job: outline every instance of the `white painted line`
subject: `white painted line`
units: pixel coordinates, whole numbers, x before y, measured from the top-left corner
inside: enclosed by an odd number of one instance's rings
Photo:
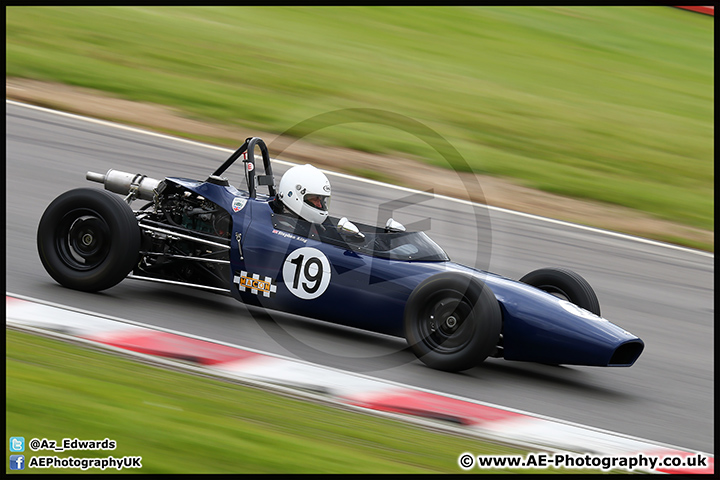
[[[51,306],[32,300],[19,302],[6,310],[6,323],[18,324],[56,331],[75,336],[91,336],[111,330],[121,329],[125,331],[132,329],[139,332],[145,329],[139,325],[122,324],[110,319],[100,317],[94,313],[88,312],[75,311],[55,306]],[[14,297],[19,298],[21,296],[7,294]]]
[[[352,374],[338,370],[331,370],[324,366],[302,363],[287,359],[259,357],[228,362],[212,365],[208,368],[215,370],[262,380],[271,383],[279,382],[283,385],[320,392],[338,397],[353,395],[360,392],[388,391],[388,382]]]
[[[714,253],[689,248],[602,229],[517,211],[507,209],[442,195],[434,194],[434,198],[441,199],[470,206],[487,208],[488,210],[555,224],[622,239],[699,255],[714,259]],[[233,150],[226,148],[141,129],[103,120],[55,110],[6,99],[6,103],[21,107],[23,107],[110,127],[175,141],[232,154]],[[426,193],[419,190],[413,189],[337,172],[321,170],[327,174],[354,181],[411,193]],[[292,167],[295,163],[277,159],[272,159],[273,162]]]

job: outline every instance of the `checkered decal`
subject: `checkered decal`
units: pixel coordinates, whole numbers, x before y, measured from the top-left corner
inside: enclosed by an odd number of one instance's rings
[[[250,275],[245,270],[235,274],[234,283],[237,284],[240,292],[246,292],[248,291],[257,295],[261,294],[266,297],[271,297],[275,295],[277,289],[276,285],[271,277],[265,277],[262,280],[259,274],[254,274]]]

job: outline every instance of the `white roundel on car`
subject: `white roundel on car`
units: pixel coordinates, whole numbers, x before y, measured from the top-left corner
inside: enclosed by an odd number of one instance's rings
[[[315,248],[309,247],[301,247],[290,253],[286,258],[283,267],[283,279],[286,287],[296,296],[302,299],[315,299],[322,295],[328,287],[331,276],[331,270],[329,261],[323,252]]]

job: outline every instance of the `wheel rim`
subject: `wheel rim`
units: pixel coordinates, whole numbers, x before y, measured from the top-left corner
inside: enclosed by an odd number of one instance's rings
[[[431,350],[444,354],[451,354],[463,350],[472,339],[475,328],[472,321],[467,321],[473,308],[465,297],[455,291],[442,291],[431,295],[419,313],[418,324],[421,341],[427,345]]]
[[[110,252],[110,238],[109,227],[102,217],[94,211],[85,209],[78,209],[67,213],[60,221],[56,238],[56,246],[59,256],[66,265],[76,270],[89,270],[95,268],[103,262]]]

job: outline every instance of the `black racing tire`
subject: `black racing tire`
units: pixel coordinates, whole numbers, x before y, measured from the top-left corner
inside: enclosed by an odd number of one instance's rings
[[[42,264],[51,277],[65,287],[88,292],[100,291],[114,286],[127,276],[139,259],[141,233],[136,219],[130,206],[119,197],[104,190],[81,188],[63,193],[48,206],[41,218],[37,233],[37,247]]]
[[[601,317],[599,301],[593,289],[587,281],[577,273],[567,269],[550,267],[536,270],[527,274],[520,279],[520,282],[533,286],[539,289],[564,299]]]
[[[492,290],[481,279],[457,272],[444,272],[425,279],[412,292],[406,304],[404,315],[404,330],[406,339],[413,353],[426,365],[435,369],[454,372],[466,370],[477,366],[496,350],[502,327],[502,313],[498,302]]]

